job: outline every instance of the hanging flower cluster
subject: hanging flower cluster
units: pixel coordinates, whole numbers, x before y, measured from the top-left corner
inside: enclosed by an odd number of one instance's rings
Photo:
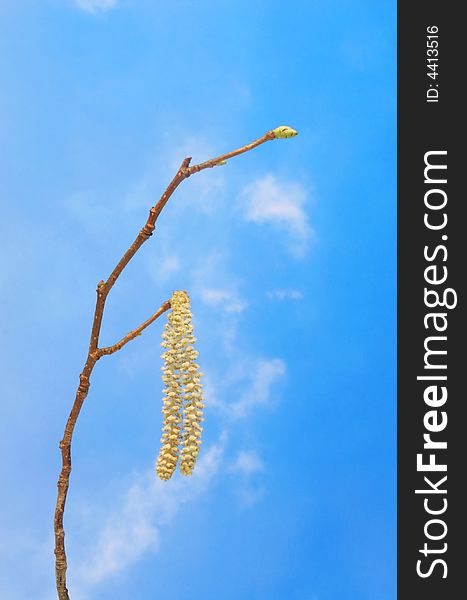
[[[157,475],[163,480],[168,480],[174,472],[179,458],[182,475],[191,475],[193,471],[200,448],[203,416],[202,387],[200,381],[202,374],[196,361],[198,353],[194,348],[195,336],[194,338],[189,296],[185,291],[175,291],[171,299],[171,308],[162,338],[162,347],[166,349],[162,355],[164,362],[162,379],[165,385],[163,400],[163,425],[161,441],[162,445],[156,465]]]

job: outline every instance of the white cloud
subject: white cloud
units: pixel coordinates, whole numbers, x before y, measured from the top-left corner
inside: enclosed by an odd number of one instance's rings
[[[303,293],[298,290],[292,289],[279,289],[277,290],[267,291],[266,294],[267,297],[272,300],[281,300],[279,301],[288,300],[299,300],[303,299]]]
[[[241,194],[245,212],[245,220],[260,224],[271,223],[283,228],[287,234],[287,242],[288,248],[292,255],[298,258],[303,257],[307,250],[312,233],[307,214],[303,208],[307,198],[307,192],[300,183],[280,180],[271,173],[245,186]]]
[[[159,276],[165,279],[173,272],[179,270],[180,264],[178,257],[174,255],[170,255],[162,258],[160,262],[159,269]]]
[[[256,361],[254,370],[251,376],[249,388],[245,391],[237,402],[233,404],[231,408],[235,416],[240,417],[246,416],[253,407],[259,405],[267,405],[271,399],[271,393],[273,385],[286,373],[286,366],[284,361],[277,358],[269,360],[263,359]]]
[[[243,510],[248,509],[260,502],[264,496],[266,490],[264,486],[251,481],[252,477],[264,471],[264,465],[257,453],[254,451],[241,450],[233,463],[230,467],[230,471],[241,477],[235,490],[235,494],[239,508]]]
[[[135,476],[135,480],[126,493],[120,506],[111,513],[102,527],[97,530],[95,547],[89,556],[98,556],[100,560],[86,559],[79,569],[80,579],[77,586],[83,591],[123,571],[146,553],[157,551],[161,544],[160,535],[162,527],[170,523],[183,505],[192,501],[207,491],[222,462],[227,434],[222,434],[218,442],[203,452],[193,476],[185,479],[177,473],[169,483],[158,480],[152,469],[145,473]]]
[[[179,258],[173,254],[167,254],[163,256],[159,256],[159,249],[151,247],[149,252],[144,255],[144,261],[148,271],[155,283],[159,284],[164,283],[175,273],[179,271],[181,267]]]
[[[242,450],[238,454],[234,462],[231,467],[231,471],[239,473],[246,476],[250,476],[263,470],[264,466],[260,458],[256,452],[252,451],[248,451]]]
[[[238,313],[243,312],[247,307],[249,305],[234,292],[226,289],[212,288],[206,288],[201,290],[200,295],[202,300],[207,304],[214,307],[221,307],[225,312],[232,313]]]
[[[244,358],[231,361],[230,371],[217,380],[222,381],[222,390],[220,394],[213,383],[212,377],[205,376],[204,389],[206,405],[226,414],[232,419],[240,419],[246,417],[256,406],[270,406],[275,400],[272,387],[286,374],[286,363],[280,358],[266,359],[253,359],[245,360]],[[223,397],[234,397],[239,399],[230,403],[225,401]]]
[[[74,0],[76,5],[80,8],[88,12],[92,13],[105,12],[114,8],[117,4],[117,0]]]

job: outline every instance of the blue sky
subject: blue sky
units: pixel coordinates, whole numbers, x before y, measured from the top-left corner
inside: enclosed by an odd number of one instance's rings
[[[151,203],[156,201],[185,155],[197,163],[242,145],[283,123],[298,129],[298,138],[275,141],[183,183],[166,208],[150,241],[143,247],[113,290],[106,307],[101,343],[111,344],[148,317],[177,288],[190,292],[206,390],[205,438],[196,475],[159,483],[152,472],[160,438],[160,337],[163,319],[115,356],[100,360],[93,375],[91,389],[75,432],[72,476],[65,520],[71,599],[262,600],[392,600],[395,595],[395,3],[363,1],[151,2],[147,0],[3,0],[0,4],[0,177],[2,261],[2,401],[1,406],[0,595],[7,600],[51,600],[54,596],[52,521],[60,461],[58,446],[87,349],[96,283],[106,277],[144,222]]]

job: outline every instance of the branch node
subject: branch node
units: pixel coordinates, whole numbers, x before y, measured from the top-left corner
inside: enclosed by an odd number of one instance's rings
[[[80,382],[78,388],[78,392],[82,393],[83,394],[87,394],[88,391],[90,386],[89,378],[85,375],[81,374],[80,377]]]
[[[141,232],[141,236],[146,239],[147,239],[152,236],[155,226],[151,223],[146,223],[144,227],[142,228]]]
[[[183,161],[179,170],[180,175],[184,178],[188,178],[192,173],[190,166],[191,161],[193,157],[188,157],[183,160]]]

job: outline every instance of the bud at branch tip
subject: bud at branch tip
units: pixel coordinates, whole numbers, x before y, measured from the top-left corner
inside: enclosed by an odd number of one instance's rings
[[[292,128],[287,126],[280,126],[272,130],[273,134],[276,139],[282,138],[280,139],[290,138],[295,136],[298,135],[298,132]]]

